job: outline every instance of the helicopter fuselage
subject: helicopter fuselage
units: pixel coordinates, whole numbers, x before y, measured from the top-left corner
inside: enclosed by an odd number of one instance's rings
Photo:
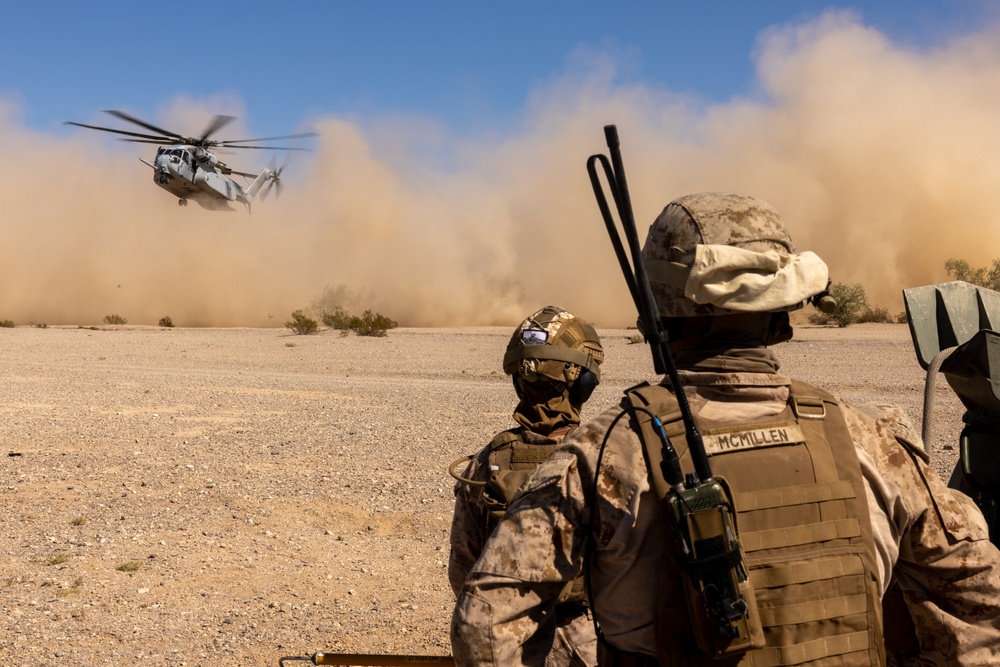
[[[240,202],[250,210],[252,200],[259,194],[264,198],[273,187],[280,193],[280,177],[283,167],[266,167],[257,174],[235,171],[220,161],[210,148],[219,147],[226,149],[305,150],[299,147],[275,146],[266,142],[284,139],[301,139],[316,136],[313,132],[256,139],[214,140],[210,136],[235,119],[231,116],[216,115],[199,137],[187,137],[161,128],[117,110],[105,110],[111,115],[140,127],[152,134],[67,121],[66,124],[131,137],[123,141],[161,145],[152,163],[140,157],[141,162],[152,168],[154,183],[178,198],[178,203],[184,207],[190,198],[209,210],[233,210],[229,202]],[[230,173],[248,179],[248,185],[244,187],[231,178]]]
[[[212,153],[192,146],[176,145],[160,147],[151,165],[154,171],[153,178],[154,183],[176,196],[182,203],[189,199],[193,200],[206,209],[215,210],[232,210],[228,202],[235,201],[247,203],[246,192],[240,184],[217,170],[217,160]]]

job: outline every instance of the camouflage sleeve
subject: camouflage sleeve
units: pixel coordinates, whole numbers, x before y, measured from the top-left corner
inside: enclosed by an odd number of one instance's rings
[[[869,485],[892,488],[898,495],[895,501],[883,505],[893,524],[899,551],[892,571],[900,585],[916,629],[921,661],[926,664],[971,665],[997,665],[1000,654],[1000,553],[989,540],[983,516],[965,496],[949,488],[924,460],[922,450],[895,436],[887,422],[866,420],[855,417],[848,419],[857,442],[873,459],[880,479]]]
[[[453,591],[457,596],[470,571],[480,555],[485,541],[483,531],[486,524],[486,511],[483,501],[483,487],[457,481],[454,489],[455,503],[450,536],[450,551],[448,567],[449,582]],[[467,479],[478,480],[484,479],[489,450],[487,448],[471,459],[462,476]]]
[[[458,665],[478,665],[543,664],[556,630],[555,607],[563,587],[577,575],[583,546],[584,531],[576,528],[584,525],[582,488],[576,469],[576,456],[565,448],[553,454],[538,468],[522,494],[509,508],[505,517],[488,541],[482,556],[476,563],[457,600],[451,627],[452,649]]]

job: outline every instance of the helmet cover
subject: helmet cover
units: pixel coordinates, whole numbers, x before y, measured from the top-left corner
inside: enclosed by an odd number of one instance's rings
[[[664,317],[687,317],[736,314],[742,312],[777,312],[799,309],[805,299],[825,289],[828,279],[827,266],[813,253],[797,254],[795,246],[780,215],[767,203],[749,196],[717,193],[702,193],[681,197],[668,204],[651,226],[642,251],[659,314]],[[763,286],[747,287],[742,281],[763,281]],[[718,261],[730,262],[726,270],[719,270]],[[698,278],[718,284],[698,285]],[[720,290],[729,293],[717,297]],[[733,297],[740,289],[744,294]]]
[[[506,375],[516,375],[528,383],[546,379],[555,382],[571,383],[577,379],[584,368],[600,376],[599,365],[604,361],[604,354],[600,339],[594,327],[564,309],[554,306],[546,306],[523,321],[514,331],[504,356],[503,368]]]

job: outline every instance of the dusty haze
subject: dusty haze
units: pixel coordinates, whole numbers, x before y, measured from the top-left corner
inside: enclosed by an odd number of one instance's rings
[[[834,281],[864,284],[873,303],[901,311],[900,288],[947,280],[943,262],[957,256],[983,266],[998,256],[1000,157],[1000,30],[992,26],[930,52],[913,51],[864,26],[852,14],[834,13],[810,23],[780,27],[761,36],[755,54],[759,89],[753,97],[710,106],[666,90],[627,84],[617,64],[598,52],[573,54],[562,77],[539,84],[518,123],[488,136],[456,137],[429,119],[320,117],[310,123],[320,135],[314,155],[295,157],[286,175],[284,196],[255,204],[253,213],[210,213],[193,204],[181,209],[172,196],[152,184],[151,170],[137,161],[154,153],[149,146],[119,143],[110,135],[80,129],[57,137],[24,128],[17,103],[0,99],[0,211],[0,317],[17,323],[92,324],[113,313],[127,317],[130,324],[154,324],[166,314],[181,326],[280,326],[294,309],[308,307],[328,285],[373,293],[373,307],[409,326],[512,324],[543,302],[558,303],[606,327],[632,322],[632,311],[584,171],[588,155],[605,151],[602,126],[618,124],[637,219],[644,230],[668,200],[693,191],[718,190],[758,195],[782,211],[800,248],[815,250],[829,263]],[[206,100],[178,99],[151,114],[129,111],[180,133],[198,134],[213,113],[249,116],[239,99],[223,96]],[[264,166],[267,156],[246,152],[223,156],[234,168],[250,171]],[[219,139],[250,136],[239,121],[219,133]],[[68,120],[119,127],[116,120],[95,111],[94,117]]]

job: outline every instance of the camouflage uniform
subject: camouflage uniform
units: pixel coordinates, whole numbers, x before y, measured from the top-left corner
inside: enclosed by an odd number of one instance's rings
[[[455,507],[451,532],[451,547],[448,570],[450,584],[457,597],[461,592],[462,586],[478,559],[489,536],[486,529],[492,526],[487,509],[484,504],[482,488],[459,483],[455,487]],[[557,620],[552,637],[545,637],[521,648],[533,657],[534,662],[554,667],[558,665],[597,665],[596,638],[593,621],[584,604],[562,603],[557,606]],[[486,481],[490,448],[486,447],[471,461],[462,476],[468,479]],[[521,427],[519,434],[524,442],[537,445],[555,445],[564,438],[566,431],[543,436]]]
[[[1000,555],[988,540],[985,522],[970,504],[959,501],[920,456],[900,445],[886,423],[848,408],[846,414],[870,494],[868,500],[880,563],[879,579],[885,589],[889,572],[894,572],[908,598],[926,664],[995,665],[1000,659],[1000,578],[997,571]],[[617,406],[579,429],[541,466],[518,501],[512,505],[471,574],[456,607],[452,627],[454,653],[460,664],[500,665],[530,663],[520,646],[544,625],[553,597],[576,572],[570,565],[581,559],[588,534],[590,499],[598,451],[611,422],[622,409]],[[641,443],[627,422],[619,422],[609,437],[601,465],[599,542],[592,563],[593,607],[606,640],[623,651],[654,655],[653,619],[656,565],[664,542],[658,528],[665,520],[649,486]],[[735,419],[776,412],[787,396],[788,378],[772,373],[682,373],[694,413],[730,414]]]
[[[549,633],[555,597],[575,572],[592,538],[593,550],[588,557],[591,603],[605,643],[656,665],[656,586],[666,545],[662,526],[668,521],[650,483],[642,445],[630,419],[620,419],[609,434],[609,427],[627,405],[625,401],[576,430],[540,467],[500,523],[471,572],[457,601],[452,620],[452,649],[459,665],[540,664],[522,649],[534,635]],[[877,418],[846,405],[842,411],[857,454],[868,507],[877,566],[877,582],[884,594],[892,578],[898,582],[913,620],[923,664],[1000,665],[1000,553],[988,540],[985,522],[969,499],[947,488],[927,463],[919,446],[908,446],[898,413]],[[791,381],[778,373],[778,360],[769,349],[723,334],[713,346],[689,348],[678,356],[681,378],[694,415],[739,424],[777,414],[786,407]],[[660,238],[665,261],[676,261],[685,244]],[[767,333],[768,343],[787,339],[791,331]],[[694,314],[679,308],[665,315],[684,318]],[[712,305],[695,304],[699,315],[711,313]],[[596,486],[597,498],[593,497],[598,458],[605,442]],[[659,285],[658,306],[667,301]],[[649,238],[663,231],[655,223]]]
[[[513,413],[520,426],[502,434],[470,460],[461,477],[479,484],[460,481],[455,485],[455,506],[451,531],[451,547],[448,570],[449,580],[455,595],[459,595],[497,521],[492,515],[484,494],[486,482],[490,475],[490,456],[496,441],[509,444],[511,440],[528,445],[537,452],[555,448],[578,425],[580,404],[590,397],[569,391],[588,365],[594,372],[603,360],[603,352],[596,332],[579,324],[573,314],[548,306],[526,320],[514,333],[505,356],[504,371],[513,376],[521,400]],[[534,663],[555,667],[573,666],[584,667],[597,664],[597,642],[593,622],[581,593],[555,605],[550,633],[535,636],[521,648]],[[544,330],[548,345],[540,349],[540,356],[536,358],[529,351],[526,355],[522,333],[529,331],[529,337]],[[557,346],[586,351],[578,360],[584,367],[563,359],[545,358],[545,353]],[[578,575],[583,560],[576,563]]]

